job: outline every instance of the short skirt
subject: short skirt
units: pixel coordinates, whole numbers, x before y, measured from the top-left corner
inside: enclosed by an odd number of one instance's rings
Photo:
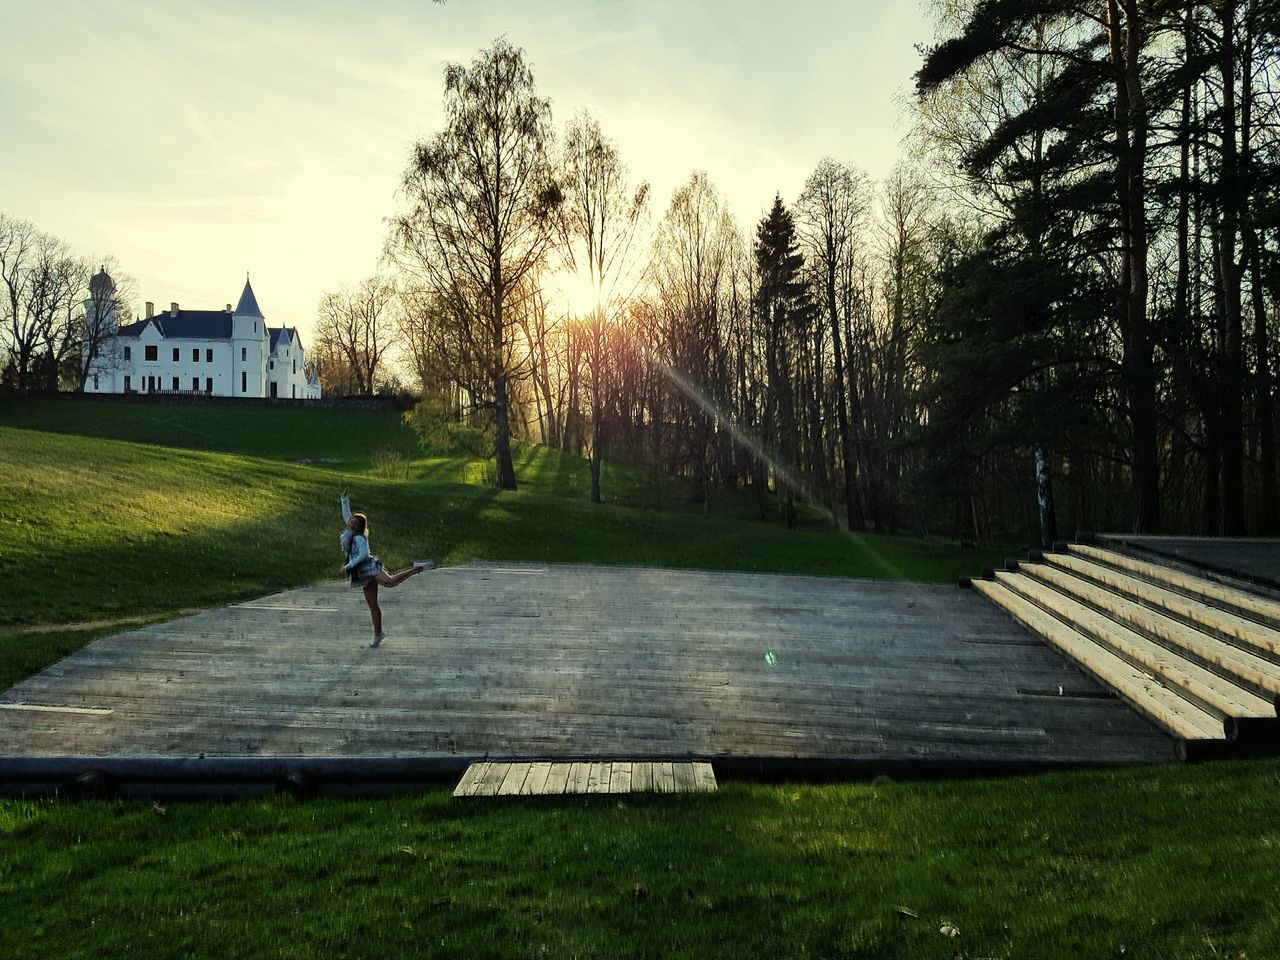
[[[377,577],[383,570],[383,565],[377,556],[369,556],[362,560],[359,565],[351,570],[351,588],[363,588]]]

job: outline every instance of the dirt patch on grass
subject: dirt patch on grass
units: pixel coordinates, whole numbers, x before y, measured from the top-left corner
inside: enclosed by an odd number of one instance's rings
[[[153,615],[130,617],[98,619],[69,622],[46,622],[7,627],[0,627],[0,633],[11,635],[19,635],[88,630],[119,626],[139,626],[190,615],[201,612],[202,608],[187,608]]]

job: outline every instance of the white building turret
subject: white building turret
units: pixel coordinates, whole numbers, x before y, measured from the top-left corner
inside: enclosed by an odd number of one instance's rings
[[[237,397],[248,396],[264,397],[266,393],[269,336],[265,319],[258,305],[247,275],[246,281],[241,297],[232,317],[232,395]]]
[[[116,284],[102,265],[99,272],[89,279],[89,297],[84,301],[85,327],[81,343],[81,361],[87,373],[85,389],[96,391],[113,391],[119,388],[116,383],[118,363],[116,337],[119,327],[117,313],[118,302]]]
[[[90,326],[100,330],[113,329],[117,326],[116,311],[116,287],[111,277],[102,265],[99,272],[89,280],[89,298],[84,303],[86,319]]]

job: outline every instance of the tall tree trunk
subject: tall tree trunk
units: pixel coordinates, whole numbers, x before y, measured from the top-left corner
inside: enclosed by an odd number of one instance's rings
[[[826,404],[826,392],[823,360],[825,342],[824,327],[819,320],[814,326],[812,347],[814,354],[812,358],[812,382],[808,398],[808,417],[811,471],[815,481],[814,494],[823,496],[825,506],[833,508],[829,498],[830,486],[826,466],[824,435],[824,408]]]
[[[1218,247],[1222,288],[1223,323],[1221,380],[1222,416],[1222,534],[1237,537],[1244,533],[1243,369],[1241,303],[1241,270],[1236,258],[1236,242],[1240,219],[1240,191],[1236,104],[1236,47],[1234,33],[1237,5],[1235,0],[1224,0],[1222,7],[1222,39],[1220,57],[1222,80],[1220,193],[1221,197],[1221,227]]]
[[[869,472],[866,451],[865,406],[862,392],[859,388],[858,364],[853,329],[851,305],[845,304],[843,329],[844,355],[849,404],[848,421],[849,454],[852,458],[846,470],[846,482],[851,483],[854,489],[855,505],[863,523],[858,530],[866,532],[870,513],[868,479]]]
[[[1280,498],[1277,480],[1277,456],[1273,407],[1273,390],[1264,285],[1258,239],[1251,228],[1246,232],[1251,274],[1251,295],[1254,318],[1254,339],[1257,367],[1255,380],[1258,423],[1261,482],[1261,500],[1258,518],[1261,533],[1274,536],[1280,528],[1280,515],[1277,502]]]
[[[539,371],[537,384],[542,396],[542,402],[546,409],[546,420],[543,427],[544,444],[553,449],[559,449],[561,444],[560,416],[553,399],[550,381],[550,363],[547,351],[547,337],[544,330],[538,341]]]
[[[1188,293],[1190,278],[1190,229],[1192,110],[1192,90],[1195,80],[1189,76],[1183,89],[1179,123],[1179,161],[1178,204],[1176,222],[1177,261],[1174,290],[1174,326],[1179,335],[1189,329]],[[1187,4],[1183,36],[1185,56],[1190,59],[1196,49],[1193,25],[1194,0]]]
[[[1158,533],[1160,529],[1158,430],[1152,335],[1147,314],[1149,290],[1145,168],[1147,117],[1141,78],[1142,31],[1137,0],[1108,0],[1109,40],[1116,75],[1115,130],[1117,142],[1117,192],[1121,215],[1123,259],[1118,300],[1124,329],[1124,369],[1129,402],[1132,448],[1131,463],[1134,492],[1134,533]]]
[[[1221,512],[1220,480],[1221,462],[1219,430],[1217,424],[1217,414],[1210,412],[1206,414],[1205,445],[1204,490],[1201,517],[1201,533],[1209,537],[1219,535],[1221,528]]]
[[[1248,221],[1243,230],[1244,256],[1250,271],[1251,302],[1254,316],[1254,347],[1256,362],[1255,386],[1261,483],[1261,498],[1257,517],[1260,533],[1273,536],[1280,525],[1277,502],[1280,492],[1277,487],[1277,471],[1267,317],[1258,228]],[[1242,99],[1240,139],[1242,175],[1245,183],[1253,183],[1252,120],[1254,101],[1251,75],[1254,55],[1253,31],[1250,26],[1246,31],[1243,56]],[[1249,221],[1256,219],[1252,215],[1253,197],[1242,193],[1242,199],[1249,208]]]
[[[500,285],[495,283],[495,291],[492,297],[492,330],[493,334],[492,361],[495,410],[495,484],[498,489],[517,490],[510,444],[509,397],[504,351],[503,303]]]
[[[1046,452],[1041,446],[1034,449],[1034,459],[1037,493],[1037,502],[1040,525],[1040,536],[1042,549],[1049,550],[1058,538],[1056,515],[1052,490],[1050,463]]]
[[[591,480],[591,502],[601,503],[600,480],[602,453],[602,442],[601,421],[603,414],[601,399],[600,381],[602,373],[602,338],[601,321],[598,310],[593,319],[591,356],[592,398],[592,436],[590,466]]]
[[[517,490],[510,444],[509,402],[507,388],[507,379],[505,374],[500,374],[495,378],[496,422],[495,465],[495,484],[500,490]]]
[[[826,280],[826,296],[833,340],[834,370],[837,392],[836,400],[838,433],[843,470],[843,482],[847,528],[851,531],[864,531],[867,526],[855,485],[856,464],[850,432],[843,347],[840,327],[836,286],[836,267],[834,255],[829,255]]]

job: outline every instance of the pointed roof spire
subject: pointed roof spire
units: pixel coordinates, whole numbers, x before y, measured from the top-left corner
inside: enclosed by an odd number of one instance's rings
[[[248,272],[246,272],[246,283],[235,312],[236,316],[250,316],[264,318],[258,305],[249,280]]]

